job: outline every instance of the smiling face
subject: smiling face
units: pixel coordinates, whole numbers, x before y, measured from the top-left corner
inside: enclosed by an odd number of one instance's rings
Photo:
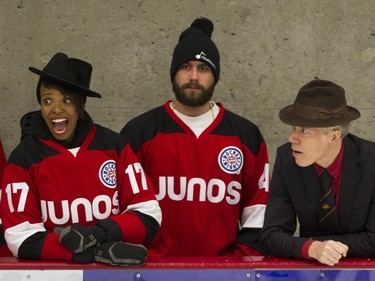
[[[326,168],[333,163],[339,152],[341,147],[341,132],[338,130],[332,130],[326,133],[323,128],[304,128],[296,126],[293,126],[293,130],[289,137],[289,141],[292,147],[292,153],[298,166],[306,167],[314,163],[316,163],[322,167]]]
[[[55,88],[51,87],[47,87],[42,84],[40,88],[41,104],[41,112],[44,120],[48,126],[49,130],[57,140],[66,142],[68,143],[72,141],[77,126],[77,122],[79,118],[79,112],[77,106],[69,94],[64,94],[59,90]]]

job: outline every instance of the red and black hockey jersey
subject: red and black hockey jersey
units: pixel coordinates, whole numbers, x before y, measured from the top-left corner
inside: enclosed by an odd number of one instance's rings
[[[78,122],[77,134],[80,140],[70,149],[61,143],[55,141],[42,119],[38,111],[31,121],[35,129],[27,129],[20,143],[10,155],[4,174],[1,203],[3,224],[8,245],[14,255],[22,257],[21,253],[28,251],[32,253],[29,257],[44,259],[72,260],[72,253],[59,243],[57,234],[53,233],[55,226],[66,226],[77,223],[83,225],[91,225],[101,220],[109,218],[116,222],[122,233],[122,241],[134,243],[142,243],[153,238],[155,231],[155,225],[150,225],[150,221],[157,224],[156,231],[161,221],[161,212],[154,193],[153,187],[132,150],[119,134],[92,122],[88,116],[86,122]]]
[[[5,240],[1,223],[1,208],[0,211],[0,256],[7,256],[11,255],[11,254],[6,244]],[[0,140],[0,184],[1,182],[3,177],[3,173],[5,169],[6,163],[7,162],[1,139]]]
[[[266,145],[257,126],[246,119],[227,110],[219,103],[220,110],[218,115],[210,126],[197,138],[190,128],[178,118],[167,101],[163,106],[154,109],[135,118],[126,124],[121,133],[133,147],[155,188],[156,195],[163,213],[163,222],[159,232],[149,248],[149,255],[190,256],[205,256],[241,254],[248,255],[257,253],[243,244],[259,249],[255,245],[263,225],[264,214],[268,193],[269,165]]]

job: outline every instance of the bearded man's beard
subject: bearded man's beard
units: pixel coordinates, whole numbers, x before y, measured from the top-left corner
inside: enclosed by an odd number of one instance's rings
[[[214,82],[210,87],[206,88],[198,83],[196,82],[190,82],[186,83],[181,86],[177,85],[177,84],[174,79],[172,85],[173,86],[173,90],[177,100],[181,103],[187,106],[194,107],[198,107],[203,105],[210,101],[212,98],[215,86]],[[202,91],[198,94],[196,93],[189,93],[187,89],[193,87]]]

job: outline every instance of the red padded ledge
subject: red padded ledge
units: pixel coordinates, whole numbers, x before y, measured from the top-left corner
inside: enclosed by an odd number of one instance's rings
[[[293,260],[270,257],[164,257],[162,258],[148,258],[145,264],[136,268],[143,269],[223,269],[299,269],[329,268],[333,269],[346,268],[344,269],[357,268],[362,268],[375,269],[375,259],[363,259],[343,258],[338,265],[331,267],[323,265],[316,261],[298,260]],[[107,265],[98,263],[82,264],[72,262],[50,261],[19,260],[12,257],[0,257],[0,269],[14,269],[18,270],[31,269],[38,269],[49,270],[56,269],[87,270],[96,269],[100,270],[107,269],[119,269],[123,270],[127,268],[134,269],[134,267],[120,267]]]

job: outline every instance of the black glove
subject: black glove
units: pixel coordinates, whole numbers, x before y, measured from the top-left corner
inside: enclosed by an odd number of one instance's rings
[[[138,265],[143,264],[147,257],[147,249],[143,245],[127,243],[119,241],[113,241],[111,242],[106,242],[97,246],[94,256],[95,261],[113,265],[120,265],[127,266]]]
[[[90,226],[83,226],[78,224],[74,224],[65,228],[61,227],[55,227],[54,232],[58,234],[60,243],[75,253],[79,253],[84,251],[89,247],[109,241],[121,241],[123,237],[122,232],[120,228],[116,222],[109,218],[100,221],[94,225]]]
[[[54,232],[59,235],[59,242],[69,249],[74,253],[80,253],[84,251],[90,247],[102,242],[103,235],[99,232],[104,231],[101,228],[95,225],[88,227],[77,224],[63,228],[59,227],[54,228]]]
[[[76,262],[83,263],[88,263],[93,262],[95,261],[94,256],[95,250],[95,246],[93,246],[84,251],[80,253],[73,253],[73,255],[72,260]]]

